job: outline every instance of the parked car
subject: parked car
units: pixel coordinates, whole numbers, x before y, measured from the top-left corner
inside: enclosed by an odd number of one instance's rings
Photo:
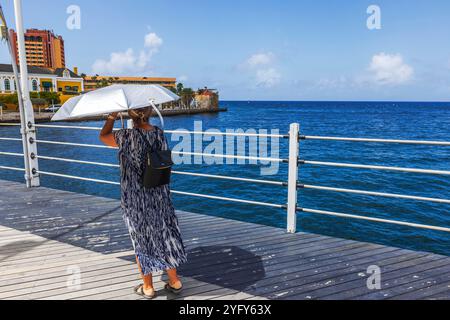
[[[61,107],[61,105],[53,105],[51,106],[47,107],[49,108],[44,109],[44,112],[49,112],[56,113]]]

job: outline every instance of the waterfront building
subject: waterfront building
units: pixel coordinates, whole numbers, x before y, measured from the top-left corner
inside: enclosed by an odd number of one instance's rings
[[[29,75],[28,80],[29,88],[31,92],[57,92],[60,96],[61,102],[65,102],[67,99],[84,91],[84,82],[82,77],[77,74],[77,68],[73,71],[66,68],[62,68],[52,69],[33,66],[28,66]],[[1,94],[11,94],[16,92],[15,77],[13,71],[12,65],[8,64],[0,64],[0,90]]]
[[[101,76],[97,75],[95,76],[84,76],[84,83],[85,91],[90,91],[113,84],[143,84],[141,85],[150,84],[156,84],[161,85],[167,88],[176,88],[177,78],[155,77],[125,77],[105,76]]]
[[[196,93],[194,97],[197,108],[201,109],[218,110],[219,108],[219,94],[218,90],[205,87],[204,89],[199,89]]]
[[[58,69],[66,67],[65,56],[64,41],[62,37],[54,34],[53,31],[33,29],[28,29],[25,34],[25,44],[27,63],[30,66],[35,66],[45,68]],[[18,61],[18,51],[17,34],[14,30],[10,30],[10,37],[13,49],[13,54],[15,57],[17,63]]]

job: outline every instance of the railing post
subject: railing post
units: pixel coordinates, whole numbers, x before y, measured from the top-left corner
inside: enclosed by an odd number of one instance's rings
[[[288,187],[288,194],[287,217],[287,233],[296,233],[297,229],[297,202],[298,196],[297,191],[299,164],[298,165],[299,155],[299,144],[300,126],[297,122],[290,125],[289,140],[289,164]]]
[[[27,148],[25,148],[24,153],[26,158],[25,165],[28,166],[27,171],[29,175],[27,183],[27,187],[39,187],[40,185],[38,161],[37,154],[36,131],[34,116],[34,112],[30,97],[28,82],[28,72],[26,56],[22,9],[22,4],[21,0],[14,0],[14,5],[16,24],[20,71],[20,82],[18,78],[15,83],[20,84],[17,87],[18,98],[23,101],[23,122],[25,126],[22,130],[26,141]]]

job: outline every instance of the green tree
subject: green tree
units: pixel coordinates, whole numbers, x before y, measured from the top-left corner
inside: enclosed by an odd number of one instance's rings
[[[31,98],[38,99],[42,99],[46,101],[48,105],[54,104],[58,104],[61,102],[59,94],[55,92],[35,92],[31,94]]]
[[[179,95],[181,95],[184,89],[184,85],[182,83],[178,83],[177,86],[176,93]]]

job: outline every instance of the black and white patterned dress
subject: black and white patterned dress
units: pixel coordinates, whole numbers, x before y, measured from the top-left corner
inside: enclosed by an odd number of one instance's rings
[[[136,128],[134,129],[123,129],[115,132],[114,136],[119,148],[119,158],[121,170],[121,202],[124,219],[129,231],[136,255],[140,263],[144,275],[164,270],[176,268],[187,260],[176,214],[171,200],[170,187],[166,186],[148,189],[139,184],[145,168],[146,155],[148,151],[148,146],[138,130],[142,130],[153,151],[167,149],[167,143],[163,131],[157,127],[153,132]]]

